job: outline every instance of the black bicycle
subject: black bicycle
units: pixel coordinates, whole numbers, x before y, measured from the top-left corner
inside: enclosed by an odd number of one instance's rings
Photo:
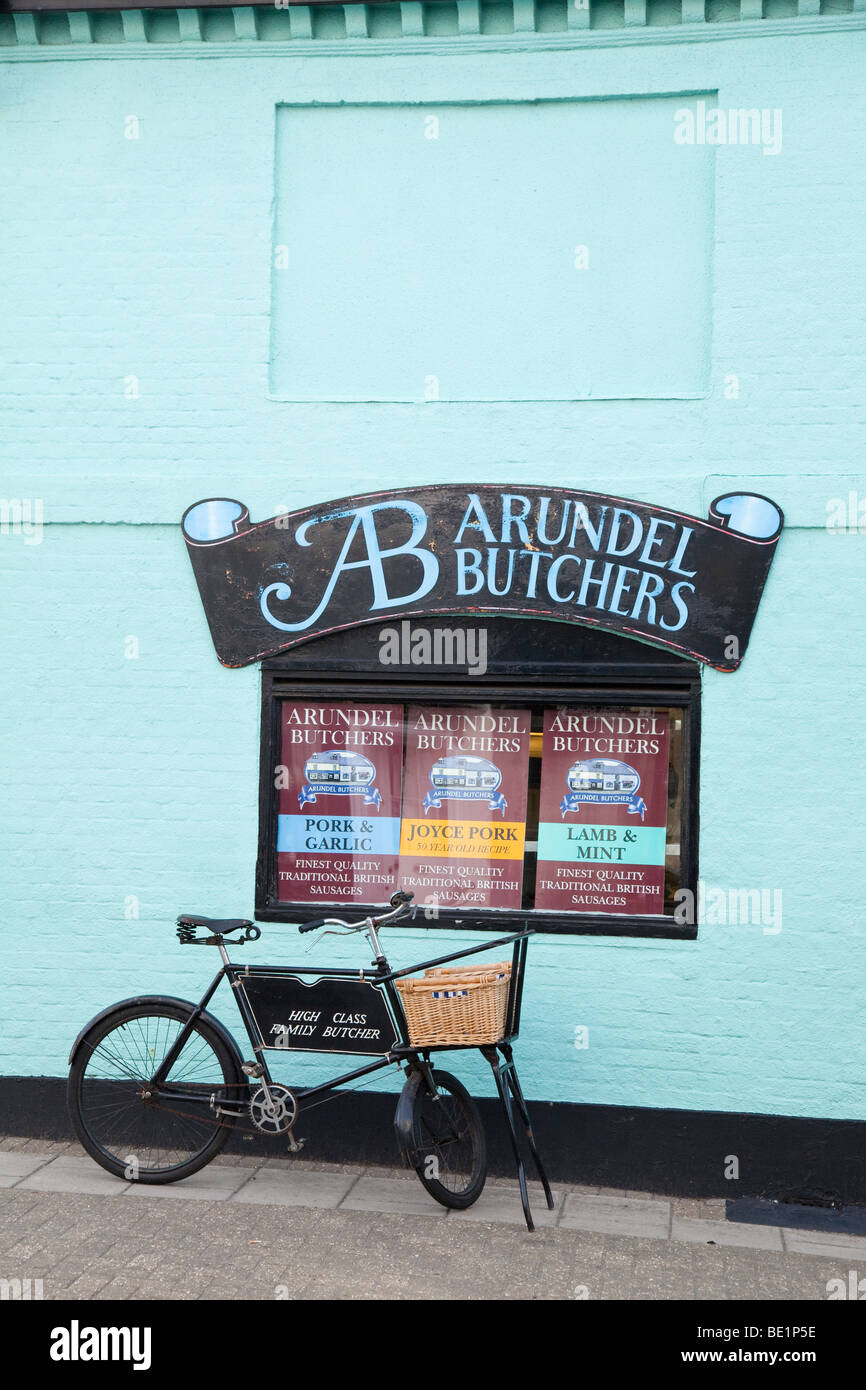
[[[406,1080],[397,1105],[394,1125],[401,1154],[433,1198],[449,1208],[465,1209],[479,1199],[487,1170],[485,1133],[477,1105],[460,1081],[431,1064],[432,1049],[412,1046],[396,982],[401,977],[506,944],[514,947],[503,1038],[479,1049],[492,1068],[511,1141],[527,1226],[534,1230],[514,1112],[520,1117],[549,1209],[554,1204],[537,1149],[513,1059],[512,1044],[517,1036],[529,929],[395,971],[382,953],[377,930],[411,913],[412,894],[398,890],[390,900],[391,911],[354,924],[330,917],[300,925],[300,932],[364,933],[375,952],[371,970],[314,966],[241,966],[230,961],[225,940],[238,945],[260,938],[260,928],[246,919],[219,920],[184,914],[176,920],[180,943],[218,947],[223,964],[199,1004],[166,996],[131,997],[100,1012],[79,1034],[71,1051],[67,1101],[74,1129],[87,1152],[112,1175],[147,1184],[176,1182],[197,1172],[221,1151],[232,1130],[247,1127],[265,1134],[287,1136],[291,1153],[303,1147],[293,1134],[299,1114],[347,1084],[395,1064],[405,1069]],[[274,1081],[268,1066],[267,1051],[304,1051],[368,1055],[372,1060],[321,1084],[295,1090]],[[255,1059],[244,1062],[232,1035],[207,1007],[223,978],[230,983]]]

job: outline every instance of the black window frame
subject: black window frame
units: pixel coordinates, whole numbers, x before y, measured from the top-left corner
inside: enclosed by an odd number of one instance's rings
[[[494,633],[494,652],[483,677],[400,668],[391,674],[380,663],[374,645],[387,620],[317,639],[262,664],[259,846],[256,873],[256,918],[263,921],[301,923],[319,918],[329,909],[325,901],[297,904],[278,901],[276,843],[278,797],[274,772],[282,762],[280,705],[283,699],[453,704],[488,702],[504,707],[532,705],[628,705],[680,707],[683,711],[680,849],[681,889],[690,889],[696,902],[698,883],[701,684],[699,664],[629,638],[561,623],[480,615],[474,622],[471,618],[413,619],[411,628],[483,626]],[[538,933],[689,940],[697,938],[696,922],[679,922],[670,916],[637,916],[597,913],[566,913],[524,908],[461,909],[439,906],[435,924],[419,914],[416,926],[478,931],[515,929],[528,922]],[[332,914],[361,917],[370,907],[366,903],[340,903]]]

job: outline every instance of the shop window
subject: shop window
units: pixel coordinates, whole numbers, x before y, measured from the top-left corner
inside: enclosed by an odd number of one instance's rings
[[[367,628],[311,643],[263,668],[262,816],[258,882],[258,916],[294,921],[382,904],[398,886],[413,890],[420,908],[418,922],[478,928],[529,919],[538,930],[672,936],[693,936],[682,890],[695,890],[697,875],[697,777],[699,682],[695,664],[619,637],[499,618],[486,624],[483,674],[470,620],[452,620],[446,628],[427,621],[394,627],[396,646],[388,657],[388,628]],[[540,664],[532,657],[540,639],[548,647]]]

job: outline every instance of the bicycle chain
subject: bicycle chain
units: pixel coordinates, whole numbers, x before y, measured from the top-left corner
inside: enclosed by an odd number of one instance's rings
[[[365,1089],[372,1084],[372,1080],[355,1087],[348,1087],[337,1091],[304,1107],[304,1112],[308,1112],[314,1109]],[[239,1123],[232,1127],[243,1133],[250,1133],[254,1134],[260,1132],[247,1112],[235,1117],[240,1121],[250,1120],[249,1126]],[[186,1119],[190,1118],[188,1111],[181,1111],[167,1105],[159,1103],[154,1103],[154,1107],[162,1110],[166,1113],[176,1114]],[[203,1115],[199,1117],[202,1122],[218,1128],[224,1126],[225,1120]],[[299,1104],[297,1120],[300,1116],[301,1108]]]

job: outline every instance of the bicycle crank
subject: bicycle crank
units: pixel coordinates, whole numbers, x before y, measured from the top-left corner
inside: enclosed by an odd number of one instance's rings
[[[261,1131],[267,1134],[275,1135],[291,1131],[297,1116],[297,1101],[292,1091],[280,1084],[256,1089],[249,1103],[250,1113],[253,1124]]]

